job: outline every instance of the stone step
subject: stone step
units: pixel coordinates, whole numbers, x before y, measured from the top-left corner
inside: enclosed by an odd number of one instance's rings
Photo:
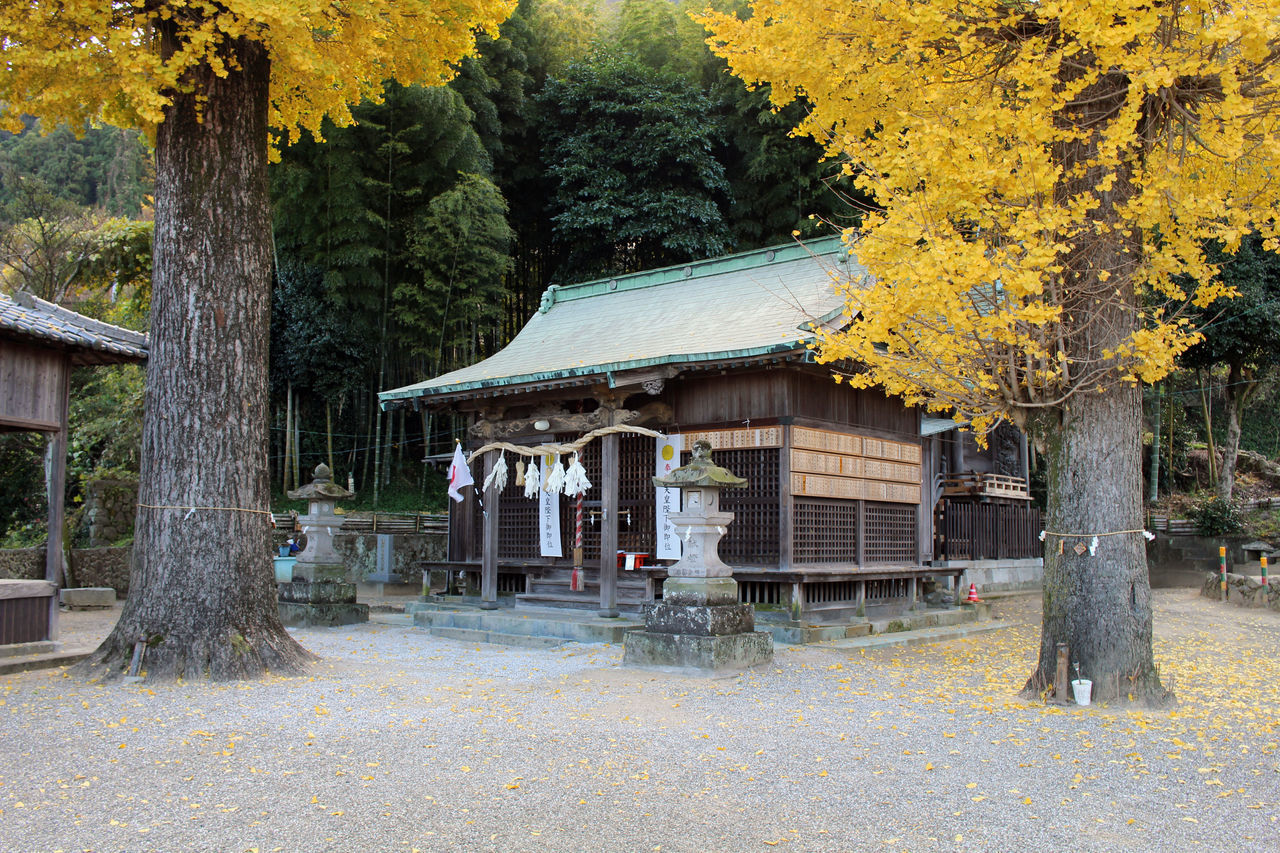
[[[404,612],[376,611],[371,611],[369,615],[369,621],[383,624],[400,626],[405,627],[411,627],[415,625],[412,615]]]
[[[571,640],[525,634],[516,634],[494,631],[446,626],[433,626],[430,631],[432,636],[455,640],[468,643],[483,643],[524,648],[544,649],[560,647]]]
[[[599,609],[600,598],[598,590],[579,593],[564,591],[557,592],[541,592],[520,594],[516,596],[516,610],[520,611],[527,607],[554,608],[592,612]],[[624,596],[620,589],[617,602],[619,610],[632,613],[640,613],[647,602],[637,596]]]
[[[572,641],[586,643],[620,643],[627,631],[643,627],[642,621],[634,618],[602,618],[591,612],[569,610],[528,608],[522,611],[501,610],[489,611],[475,609],[457,610],[424,610],[413,613],[414,624],[420,627],[429,627],[433,632],[437,627],[470,629],[483,632],[555,638],[562,642]]]

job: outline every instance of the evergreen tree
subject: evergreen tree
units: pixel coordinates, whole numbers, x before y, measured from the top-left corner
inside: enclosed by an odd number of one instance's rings
[[[711,117],[711,101],[701,92],[673,75],[651,70],[630,57],[598,51],[586,62],[571,65],[563,79],[549,79],[538,98],[545,167],[556,187],[547,204],[556,242],[566,253],[556,276],[566,282],[660,266],[721,254],[730,248],[730,235],[724,219],[729,187],[722,166],[712,154],[720,127]]]

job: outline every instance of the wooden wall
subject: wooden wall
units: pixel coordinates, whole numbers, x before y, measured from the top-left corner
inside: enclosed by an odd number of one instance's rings
[[[750,420],[775,420],[785,418],[838,428],[850,427],[873,430],[914,440],[919,434],[919,410],[905,408],[899,399],[888,397],[876,389],[857,389],[835,382],[825,373],[790,367],[737,373],[696,375],[672,381],[661,398],[673,406],[676,423],[682,427],[699,425],[728,424]]]
[[[0,429],[10,428],[44,431],[57,431],[60,427],[64,383],[69,366],[65,355],[61,352],[35,348],[5,340],[0,340]]]

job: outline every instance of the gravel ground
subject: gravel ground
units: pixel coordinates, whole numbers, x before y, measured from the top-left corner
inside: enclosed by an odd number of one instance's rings
[[[1157,658],[1181,701],[1175,710],[1043,707],[1015,695],[1031,667],[1038,636],[1038,601],[1023,597],[996,605],[1012,628],[974,638],[911,648],[779,647],[773,667],[732,678],[694,678],[622,668],[619,646],[571,645],[554,651],[527,651],[433,639],[423,630],[381,624],[296,631],[301,643],[324,657],[308,675],[238,684],[94,685],[57,670],[0,677],[0,851],[375,851],[482,850],[750,851],[781,847],[795,851],[908,850],[1276,850],[1280,845],[1280,614],[1239,610],[1180,591],[1157,591]],[[74,615],[62,627],[75,636]]]

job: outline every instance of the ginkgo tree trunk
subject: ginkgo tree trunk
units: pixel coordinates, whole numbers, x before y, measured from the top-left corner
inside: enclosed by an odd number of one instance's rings
[[[1273,0],[1151,2],[1147,0],[961,0],[870,0],[834,5],[818,0],[755,0],[749,17],[710,13],[701,18],[734,73],[751,83],[768,83],[779,106],[803,95],[812,109],[798,131],[814,136],[844,163],[844,175],[878,205],[846,239],[874,277],[844,283],[848,308],[843,326],[818,335],[819,360],[859,363],[861,369],[836,376],[858,386],[878,385],[910,402],[950,413],[981,434],[1006,420],[1028,431],[1048,455],[1043,626],[1039,658],[1026,689],[1039,694],[1053,681],[1057,644],[1063,643],[1099,699],[1165,700],[1152,649],[1152,612],[1143,538],[1140,447],[1142,382],[1158,381],[1199,335],[1186,319],[1190,303],[1204,307],[1227,293],[1204,249],[1213,240],[1234,252],[1242,236],[1255,229],[1276,249],[1280,170],[1280,2]]]
[[[514,4],[508,0],[349,0],[341,4],[311,0],[145,0],[141,2],[60,1],[0,5],[0,37],[6,60],[0,67],[0,120],[13,129],[24,113],[41,116],[49,128],[66,119],[76,128],[97,119],[152,131],[156,149],[156,209],[150,340],[139,498],[129,596],[115,629],[87,664],[90,670],[108,677],[122,673],[142,640],[148,677],[238,678],[300,670],[311,656],[286,633],[279,619],[270,558],[267,447],[267,342],[272,258],[266,171],[272,132],[296,138],[301,130],[317,131],[325,115],[342,124],[350,121],[349,104],[381,95],[384,79],[441,84],[452,74],[451,64],[472,49],[474,27],[496,28]]]

